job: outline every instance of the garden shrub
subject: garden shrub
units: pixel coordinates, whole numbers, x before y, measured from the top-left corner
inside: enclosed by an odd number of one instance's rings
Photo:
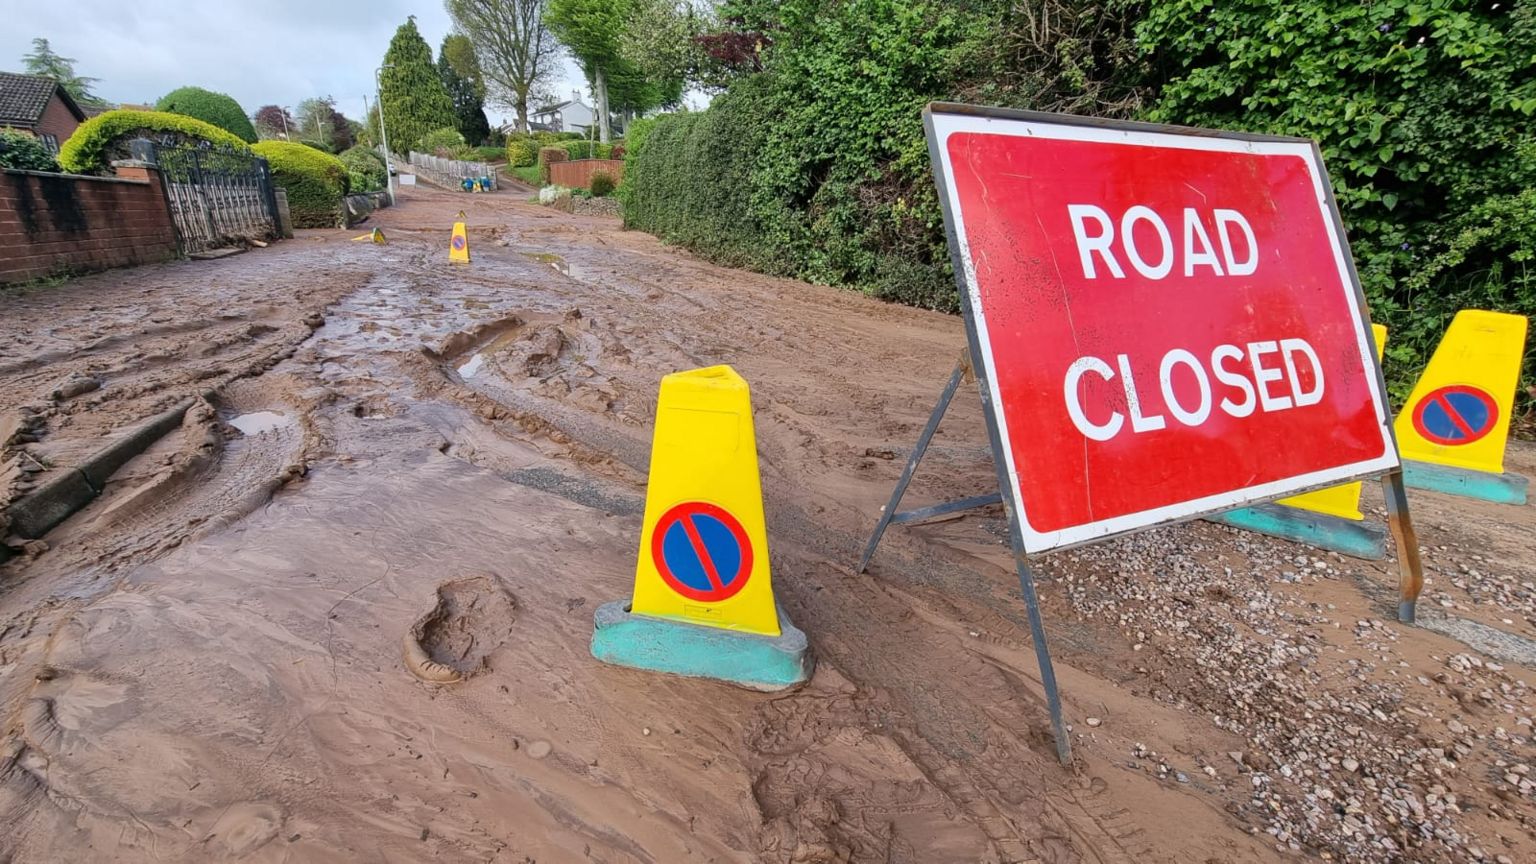
[[[312,139],[302,139],[296,142],[326,154],[334,155],[333,148],[328,142]]]
[[[567,161],[567,152],[561,147],[541,147],[538,152],[537,164],[539,169],[539,177],[541,184],[547,185],[551,182],[548,167],[550,162]]]
[[[349,187],[351,191],[377,191],[385,188],[387,174],[385,165],[381,156],[371,148],[359,145],[346,150],[338,157],[347,170],[349,177]]]
[[[475,161],[480,161],[489,163],[503,160],[506,156],[506,152],[504,146],[499,146],[483,145],[475,148]]]
[[[454,149],[464,146],[465,142],[462,135],[455,129],[450,127],[445,127],[432,130],[423,135],[418,146],[421,152],[446,158],[453,158]]]
[[[257,139],[256,131],[251,121],[237,101],[228,95],[196,87],[189,86],[179,88],[162,97],[156,104],[156,110],[192,117],[223,129],[249,143],[254,143]]]
[[[613,193],[615,186],[615,181],[610,173],[603,171],[594,171],[589,182],[589,190],[592,196],[603,197]]]
[[[194,118],[172,113],[130,110],[115,110],[105,112],[82,123],[61,147],[58,162],[67,171],[84,174],[106,173],[112,160],[129,158],[127,141],[143,137],[159,141],[168,137],[183,142],[206,142],[227,147],[237,152],[250,152],[250,146],[238,137],[216,126]]]
[[[536,165],[538,152],[538,146],[533,140],[525,138],[509,140],[506,146],[505,154],[509,167],[526,167]]]
[[[335,227],[342,223],[342,198],[349,190],[349,174],[347,166],[338,158],[298,143],[270,140],[256,143],[251,149],[268,160],[275,183],[286,192],[293,225],[297,227]]]
[[[60,171],[59,166],[42,142],[30,134],[0,128],[0,168],[52,172]]]

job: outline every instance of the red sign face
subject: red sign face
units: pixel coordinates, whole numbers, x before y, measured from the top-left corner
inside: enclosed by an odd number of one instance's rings
[[[1243,140],[1131,128],[1099,128],[1058,122],[935,113],[929,116],[951,233],[965,271],[967,311],[993,403],[1000,457],[1006,459],[1027,551],[1042,551],[1238,506],[1388,469],[1397,464],[1368,330],[1313,147],[1288,139]]]

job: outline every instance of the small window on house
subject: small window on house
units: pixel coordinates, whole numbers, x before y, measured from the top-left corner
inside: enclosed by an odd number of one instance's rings
[[[39,133],[37,136],[50,155],[57,156],[59,151],[59,145],[57,137],[51,134]]]

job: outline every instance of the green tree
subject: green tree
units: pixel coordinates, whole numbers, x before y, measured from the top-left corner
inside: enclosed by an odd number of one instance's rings
[[[596,97],[600,140],[607,143],[610,139],[610,112],[609,83],[612,78],[624,79],[622,87],[635,89],[638,72],[624,60],[619,45],[627,17],[633,6],[633,0],[550,0],[545,19],[551,31],[576,59],[593,85]]]
[[[199,87],[188,86],[175,89],[156,102],[156,110],[178,114],[199,119],[230,132],[248,143],[254,143],[257,139],[257,133],[250,119],[236,100],[226,94],[210,91]]]
[[[453,103],[439,76],[430,47],[421,36],[411,15],[397,30],[384,57],[384,66],[380,79],[380,94],[385,126],[392,148],[398,152],[407,152],[417,145],[423,135],[434,129],[454,126],[455,118]]]
[[[105,107],[107,102],[91,93],[91,86],[98,82],[97,78],[76,75],[74,71],[74,59],[60,56],[52,50],[47,38],[33,38],[32,42],[33,52],[22,57],[23,66],[29,74],[45,76],[56,80],[81,107]]]
[[[445,5],[456,27],[464,33],[478,55],[483,78],[482,97],[515,111],[518,131],[527,131],[530,102],[556,71],[559,45],[546,25],[547,0],[447,0]]]
[[[445,36],[439,52],[439,62],[447,62],[459,75],[472,83],[479,98],[483,101],[487,94],[483,71],[472,40],[466,34],[454,33]]]
[[[467,36],[451,34],[445,37],[439,54],[438,67],[439,76],[453,103],[456,128],[466,141],[478,146],[489,136],[490,128],[483,106],[483,86],[477,86],[480,70]],[[458,57],[460,66],[456,66],[450,56]]]

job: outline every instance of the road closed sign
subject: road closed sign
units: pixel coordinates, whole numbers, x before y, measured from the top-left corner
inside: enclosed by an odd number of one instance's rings
[[[925,116],[976,367],[991,408],[994,449],[1004,468],[1025,550],[1041,552],[1287,495],[1389,470],[1399,464],[1367,317],[1318,151],[1310,141],[1086,121],[1080,118],[935,105]]]

